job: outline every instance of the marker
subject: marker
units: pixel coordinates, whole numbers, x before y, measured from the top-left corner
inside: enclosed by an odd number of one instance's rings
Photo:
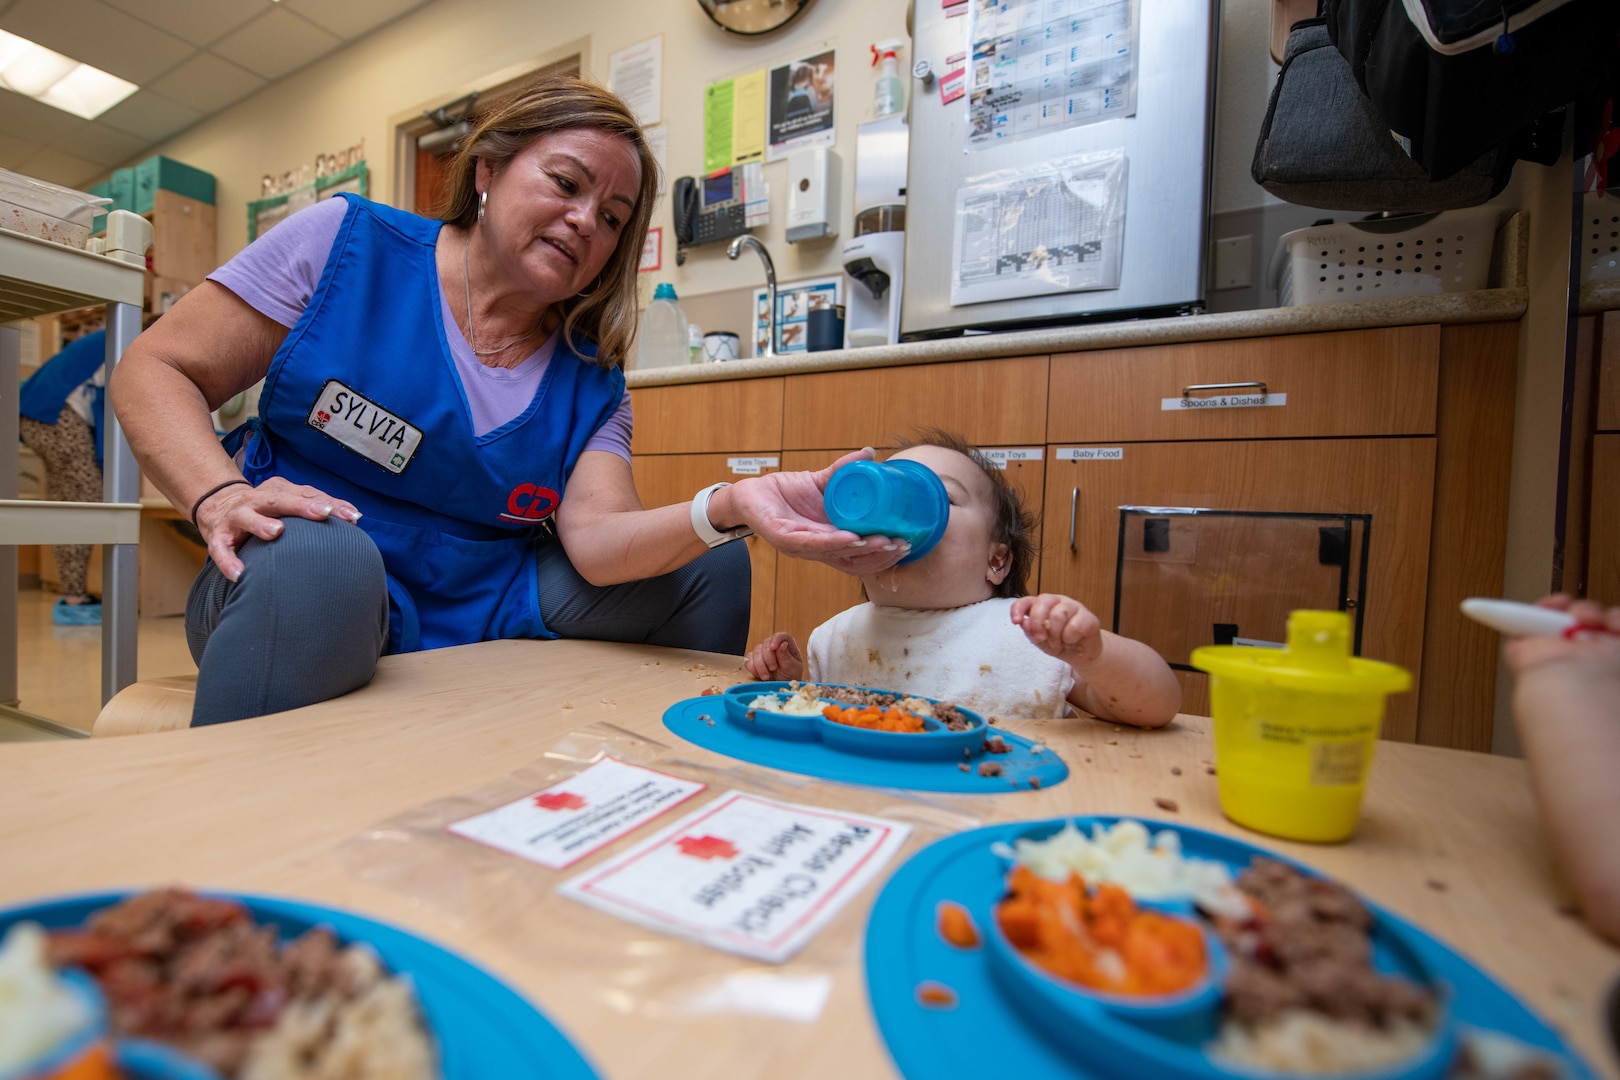
[[[1582,625],[1571,614],[1534,605],[1500,599],[1470,598],[1461,603],[1461,611],[1470,618],[1504,634],[1528,636],[1558,636],[1569,637],[1578,632],[1613,633],[1605,628]]]

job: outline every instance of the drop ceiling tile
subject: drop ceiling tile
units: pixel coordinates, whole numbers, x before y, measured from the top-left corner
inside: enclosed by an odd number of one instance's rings
[[[69,135],[56,141],[52,147],[108,167],[122,164],[134,158],[153,142],[95,122],[89,122]]]
[[[59,137],[84,125],[86,121],[79,117],[20,94],[7,90],[0,90],[0,133],[45,144],[53,142]]]
[[[21,163],[41,148],[41,144],[0,134],[0,167],[19,172]]]
[[[143,86],[181,62],[195,50],[189,44],[99,0],[18,0],[5,14],[1,28]]]
[[[201,52],[151,85],[152,91],[208,114],[219,110],[264,86],[266,80],[207,52]]]
[[[367,34],[388,22],[424,4],[428,0],[282,0],[284,6],[334,34],[351,41]]]
[[[274,80],[300,68],[342,45],[341,39],[278,5],[272,5],[271,9],[252,22],[215,43],[209,51],[267,79]]]
[[[204,115],[202,111],[179,103],[150,91],[142,89],[98,118],[97,122],[153,143],[161,141],[196,123]]]
[[[194,45],[206,46],[262,14],[267,6],[267,0],[104,0],[109,4]]]
[[[53,148],[46,148],[26,159],[18,171],[37,178],[75,188],[87,186],[106,174],[107,169],[97,164]]]

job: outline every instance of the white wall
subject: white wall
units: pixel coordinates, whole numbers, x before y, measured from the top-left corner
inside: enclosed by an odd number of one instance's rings
[[[1219,31],[1211,211],[1216,214],[1282,204],[1250,179],[1250,166],[1278,67],[1270,58],[1269,32],[1272,0],[1222,0]]]
[[[721,31],[689,0],[439,0],[208,120],[155,151],[212,172],[217,177],[222,261],[247,242],[245,203],[258,196],[260,176],[289,169],[365,139],[374,197],[389,202],[393,190],[391,117],[420,105],[447,102],[459,88],[575,40],[590,39],[585,74],[606,84],[609,54],[658,33],[663,35],[663,113],[669,132],[669,175],[702,173],[702,87],[719,79],[793,59],[829,45],[837,48],[840,83],[836,115],[845,199],[842,230],[847,236],[856,124],[870,118],[872,91],[869,44],[888,37],[905,38],[905,0],[818,0],[788,29],[763,38],[740,38]],[[683,295],[761,284],[763,272],[752,255],[730,264],[720,245],[698,250],[682,270],[675,266],[667,198],[653,222],[665,226],[665,274]],[[784,240],[786,162],[765,166],[772,193],[772,221],[760,235],[772,250],[782,280],[838,272],[838,241],[789,246]]]

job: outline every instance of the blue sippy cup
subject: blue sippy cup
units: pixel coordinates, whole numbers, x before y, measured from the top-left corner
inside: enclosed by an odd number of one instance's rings
[[[824,492],[824,505],[830,523],[861,536],[882,535],[910,542],[912,551],[900,563],[909,563],[926,555],[939,541],[948,525],[949,499],[943,483],[933,471],[919,463],[903,459],[884,462],[854,461],[834,472]]]

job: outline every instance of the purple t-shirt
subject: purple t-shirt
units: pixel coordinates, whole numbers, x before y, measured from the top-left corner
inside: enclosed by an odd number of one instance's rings
[[[207,277],[227,288],[260,313],[289,329],[294,326],[313,296],[348,206],[345,200],[332,198],[295,212]],[[561,328],[515,368],[493,368],[479,362],[457,326],[441,289],[441,315],[451,353],[469,405],[475,434],[481,436],[498,428],[524,412],[531,403],[561,335]],[[583,448],[611,452],[629,461],[633,420],[628,390],[617,408]]]

